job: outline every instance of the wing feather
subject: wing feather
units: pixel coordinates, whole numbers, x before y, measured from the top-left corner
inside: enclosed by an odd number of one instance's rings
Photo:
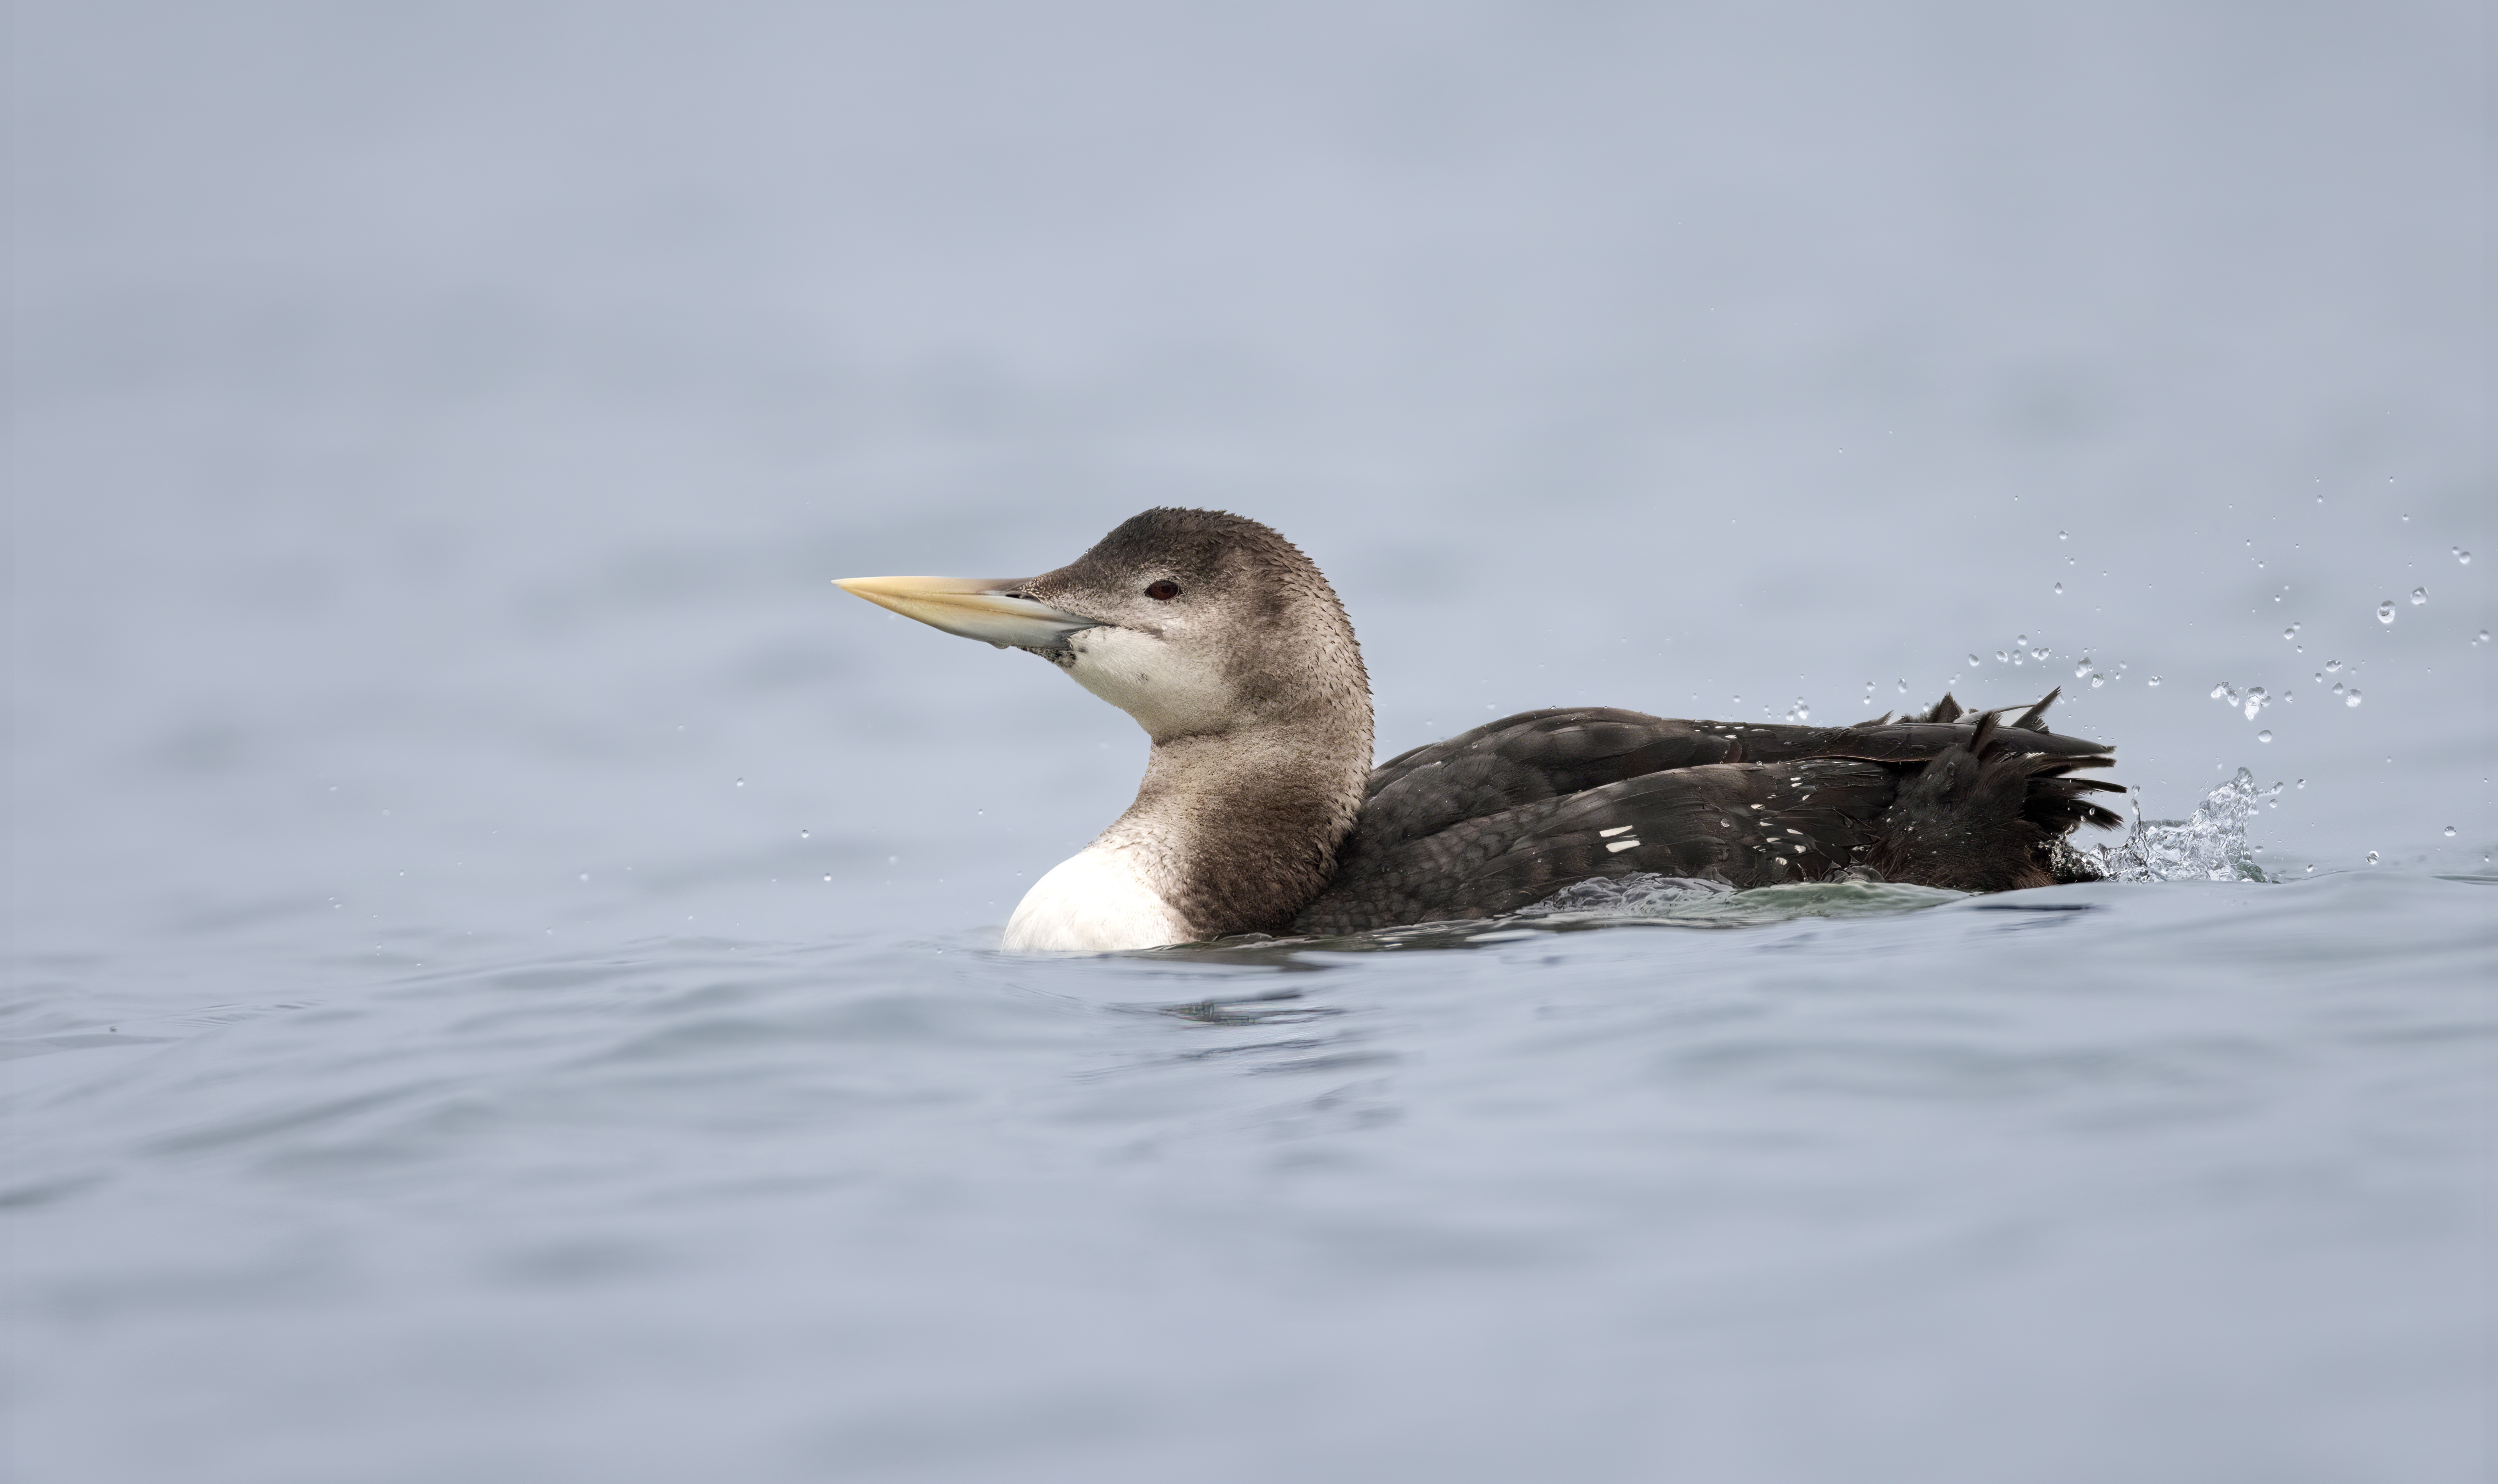
[[[1946,753],[1975,761],[2022,758],[2004,824],[2053,837],[2118,818],[2083,795],[2119,786],[2066,774],[2113,763],[2107,745],[2045,731],[2043,716],[2055,691],[2006,724],[2003,711],[1967,712],[1948,694],[1926,713],[1838,728],[1681,720],[1613,709],[1552,709],[1515,714],[1400,755],[1373,771],[1361,818],[1340,848],[1331,885],[1295,917],[1292,931],[1346,932],[1393,924],[1493,916],[1520,909],[1577,880],[1645,871],[1725,880],[1743,886],[1822,878],[1881,853],[1883,816],[1899,799],[1904,779],[1928,774]]]

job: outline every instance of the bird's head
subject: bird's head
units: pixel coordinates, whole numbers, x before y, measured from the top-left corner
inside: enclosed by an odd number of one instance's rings
[[[1335,718],[1354,706],[1367,720],[1368,691],[1358,645],[1340,603],[1316,565],[1271,527],[1222,511],[1152,509],[1123,522],[1073,562],[1033,578],[993,580],[902,577],[839,580],[853,594],[950,633],[1041,653],[1097,695],[1131,714],[1157,742]]]

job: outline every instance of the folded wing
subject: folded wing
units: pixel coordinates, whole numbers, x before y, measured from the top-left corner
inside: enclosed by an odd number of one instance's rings
[[[2113,763],[2107,745],[2046,732],[2042,718],[2053,693],[2008,725],[1998,712],[1965,713],[1949,696],[1925,715],[1838,728],[1687,721],[1610,709],[1560,709],[1521,713],[1396,757],[1373,772],[1361,819],[1340,848],[1331,886],[1296,916],[1294,931],[1342,932],[1399,923],[1492,916],[1521,908],[1577,880],[1645,871],[1725,880],[1742,887],[1822,878],[1854,866],[1977,891],[2052,881],[2051,844],[2079,825],[2119,822],[2084,795],[2119,786],[2068,774]]]

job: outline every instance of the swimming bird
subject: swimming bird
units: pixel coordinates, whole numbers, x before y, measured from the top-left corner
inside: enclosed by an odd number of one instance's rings
[[[2008,723],[2004,711],[1965,712],[1949,694],[1924,714],[1835,727],[1677,720],[1616,709],[1569,708],[1522,711],[1372,766],[1373,721],[1367,677],[1349,616],[1318,566],[1273,528],[1227,512],[1158,507],[1124,521],[1073,562],[1034,578],[998,580],[894,577],[838,580],[848,591],[946,632],[1038,654],[1137,720],[1153,743],[1137,801],[1090,845],[1039,879],[1014,911],[1003,938],[1008,950],[1114,950],[1169,945],[1241,934],[1341,934],[1414,923],[1493,917],[1529,906],[1575,881],[1646,872],[1750,886],[1835,879],[1889,879],[1984,893],[2097,877],[2100,872],[2066,840],[2077,826],[2120,823],[2083,794],[2121,786],[2070,774],[2113,763],[2109,746],[2049,732],[2041,719],[2056,691]]]

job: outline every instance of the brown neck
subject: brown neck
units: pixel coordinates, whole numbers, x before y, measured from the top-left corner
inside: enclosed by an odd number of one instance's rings
[[[1204,939],[1252,931],[1280,931],[1297,909],[1322,892],[1333,873],[1336,849],[1360,813],[1370,762],[1370,717],[1364,705],[1357,726],[1342,716],[1276,723],[1250,731],[1182,738],[1155,744],[1136,802],[1103,838],[1142,850],[1162,895]]]

